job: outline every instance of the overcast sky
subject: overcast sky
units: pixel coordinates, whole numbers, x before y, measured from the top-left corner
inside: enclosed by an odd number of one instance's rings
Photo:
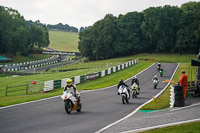
[[[78,28],[92,25],[97,21],[104,18],[106,14],[112,14],[117,17],[118,17],[119,13],[123,15],[129,12],[137,11],[140,12],[148,8],[149,7],[154,7],[168,5],[176,6],[180,7],[183,3],[189,2],[190,0],[0,0],[0,5],[2,6],[9,7],[16,10],[27,20],[34,20],[32,21],[40,20],[41,23],[50,24],[57,24],[61,22],[61,23],[70,25]],[[191,0],[193,1],[200,1],[198,0]]]

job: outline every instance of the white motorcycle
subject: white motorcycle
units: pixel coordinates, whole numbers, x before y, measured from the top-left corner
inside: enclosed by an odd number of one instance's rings
[[[125,85],[121,85],[118,90],[119,93],[122,97],[122,103],[125,104],[125,103],[129,103],[129,101],[130,97],[126,86]]]
[[[76,110],[77,112],[81,112],[82,104],[81,106],[80,100],[80,96],[78,93],[77,98],[75,97],[74,96],[71,92],[67,92],[69,91],[67,90],[63,92],[63,95],[61,95],[61,98],[64,102],[65,108],[65,112],[66,110],[67,114],[71,114],[72,111]]]
[[[159,81],[155,79],[154,79],[152,83],[154,87],[154,89],[156,89],[159,83]]]

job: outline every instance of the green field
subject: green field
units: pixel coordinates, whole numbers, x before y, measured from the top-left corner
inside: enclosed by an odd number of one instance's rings
[[[79,52],[78,47],[78,39],[79,41],[78,36],[79,36],[78,33],[74,33],[61,31],[49,31],[50,44],[49,47],[53,48],[59,51],[75,52]]]

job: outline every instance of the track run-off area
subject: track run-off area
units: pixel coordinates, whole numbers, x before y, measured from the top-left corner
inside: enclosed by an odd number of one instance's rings
[[[122,104],[121,96],[117,95],[117,85],[109,87],[96,90],[89,91],[85,91],[81,92],[82,113],[74,112],[69,115],[65,112],[64,108],[64,104],[59,95],[52,98],[48,98],[44,100],[40,100],[23,104],[0,108],[0,133],[14,133],[18,132],[20,133],[24,132],[29,133],[61,133],[65,132],[70,133],[87,133],[102,132],[108,128],[113,125],[120,120],[122,120],[131,114],[142,105],[151,99],[152,99],[152,96],[156,96],[159,92],[163,90],[167,84],[162,82],[163,80],[171,78],[178,65],[177,63],[161,63],[164,70],[163,77],[160,77],[157,68],[157,64],[154,64],[142,72],[136,75],[140,82],[140,93],[137,98],[133,99],[131,98],[128,104]],[[152,79],[156,74],[159,78],[160,82],[157,88],[153,90]],[[130,86],[131,82],[131,78],[125,81],[125,83]]]

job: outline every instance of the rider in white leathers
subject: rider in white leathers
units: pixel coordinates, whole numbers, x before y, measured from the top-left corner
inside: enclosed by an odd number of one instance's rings
[[[71,93],[77,98],[75,99],[80,100],[80,97],[78,91],[76,87],[77,86],[72,84],[72,79],[68,78],[70,79],[67,79],[66,83],[67,82],[66,88],[65,86],[64,91],[67,90],[69,90],[67,91]]]

